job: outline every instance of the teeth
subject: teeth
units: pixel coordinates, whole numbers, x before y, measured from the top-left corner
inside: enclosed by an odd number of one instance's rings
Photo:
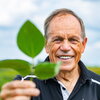
[[[60,56],[61,59],[69,59],[73,57],[70,56]]]

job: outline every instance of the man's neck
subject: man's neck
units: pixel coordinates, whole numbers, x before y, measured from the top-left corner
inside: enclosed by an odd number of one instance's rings
[[[71,93],[76,83],[79,78],[80,74],[80,69],[78,65],[76,68],[71,71],[60,71],[60,73],[56,76],[57,80],[58,80],[63,83],[67,90]]]

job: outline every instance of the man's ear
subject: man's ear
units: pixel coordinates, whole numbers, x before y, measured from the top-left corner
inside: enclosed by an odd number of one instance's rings
[[[85,38],[84,39],[82,43],[83,45],[82,53],[83,53],[86,47],[87,41],[88,40],[87,37]]]

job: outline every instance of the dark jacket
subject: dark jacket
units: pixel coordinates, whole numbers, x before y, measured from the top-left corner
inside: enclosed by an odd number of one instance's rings
[[[79,65],[81,70],[81,74],[73,90],[68,99],[69,100],[100,100],[100,76],[96,74],[93,72],[89,71],[81,61],[79,61]],[[63,100],[62,94],[59,83],[57,82],[55,78],[50,78],[52,79],[44,80],[34,79],[35,84],[36,82],[37,88],[39,88],[41,92],[39,96],[37,97],[32,97],[32,99],[30,100]],[[21,79],[21,76],[17,76],[16,80],[17,79]]]

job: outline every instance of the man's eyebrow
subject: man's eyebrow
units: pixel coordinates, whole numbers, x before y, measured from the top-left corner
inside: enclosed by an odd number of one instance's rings
[[[59,36],[56,36],[51,39],[63,39],[63,38]]]
[[[81,39],[80,38],[76,36],[70,36],[69,38],[79,39],[77,40]]]

